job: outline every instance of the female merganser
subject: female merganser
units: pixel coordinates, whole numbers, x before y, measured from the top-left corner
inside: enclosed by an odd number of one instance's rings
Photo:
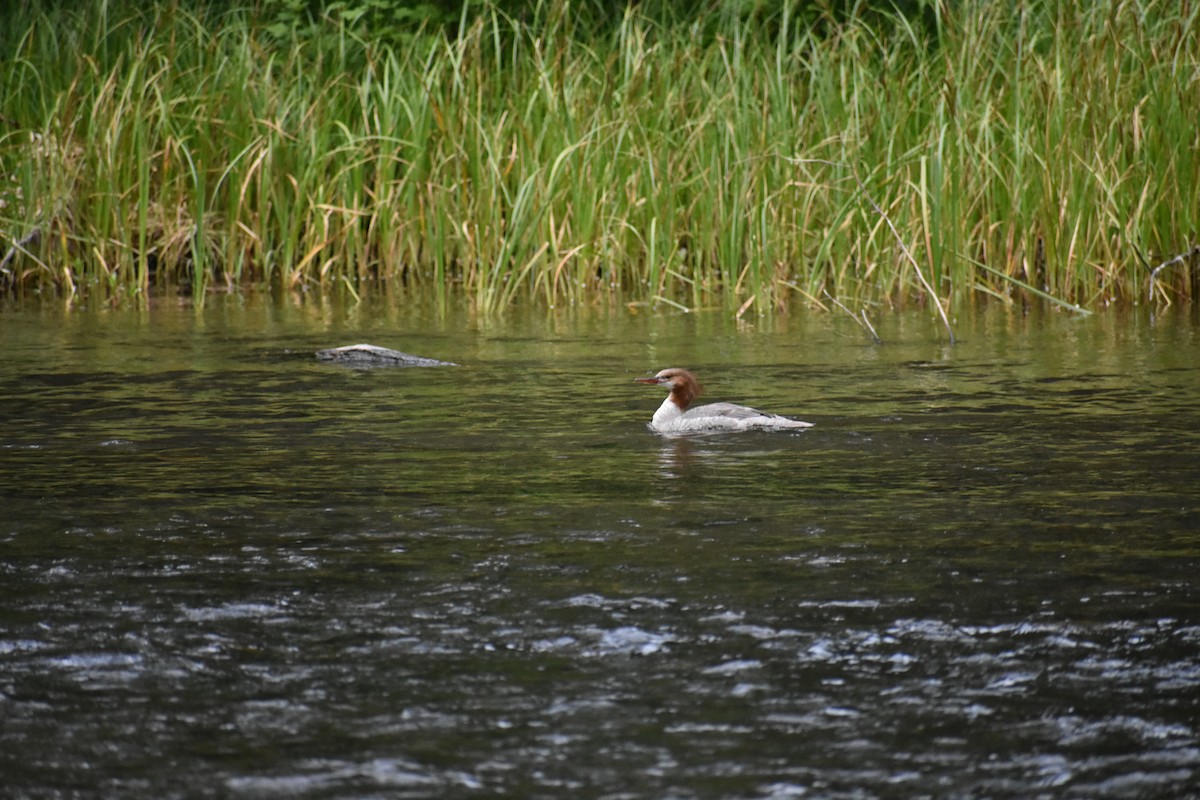
[[[795,429],[812,427],[810,423],[760,411],[749,407],[728,403],[714,403],[687,409],[691,402],[704,391],[693,374],[682,368],[668,368],[657,373],[654,377],[637,379],[636,382],[670,387],[670,393],[656,412],[648,426],[652,430],[659,433],[708,432]]]

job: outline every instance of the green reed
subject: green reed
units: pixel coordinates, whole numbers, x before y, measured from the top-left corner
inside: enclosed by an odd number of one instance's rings
[[[85,10],[18,14],[0,38],[9,58],[0,64],[0,254],[6,255],[0,280],[18,291],[95,292],[118,299],[176,285],[193,291],[252,286],[367,292],[384,286],[464,296],[485,312],[532,300],[550,305],[615,301],[689,309],[718,306],[736,314],[765,313],[799,302],[827,308],[923,302],[942,311],[977,298],[1046,300],[1089,309],[1114,301],[1191,299],[1196,290],[1200,153],[1194,110],[1200,107],[1200,8],[1154,0],[1108,5],[1062,3],[933,5],[924,27],[899,18],[807,19],[785,10],[768,19],[723,19],[715,31],[630,11],[611,25],[592,25],[565,1],[542,4],[530,22],[513,21],[495,8],[464,24],[455,38],[429,29],[391,46],[332,23],[279,38],[247,12],[192,11],[181,3],[149,16],[120,1],[91,5]]]

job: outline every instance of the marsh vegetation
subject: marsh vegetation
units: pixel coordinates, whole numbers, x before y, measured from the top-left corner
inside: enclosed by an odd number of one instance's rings
[[[345,16],[286,26],[258,11],[168,2],[151,11],[115,1],[15,12],[0,35],[6,58],[0,65],[0,279],[11,292],[138,298],[156,291],[271,288],[460,296],[485,313],[528,302],[552,305],[620,302],[762,314],[799,304],[856,310],[879,304],[945,309],[982,299],[1007,303],[1037,298],[1087,310],[1118,302],[1194,299],[1199,279],[1200,144],[1194,109],[1200,108],[1200,6],[1144,0],[1126,3],[928,4],[913,16],[776,11],[682,19],[630,9],[599,24],[599,12],[565,2],[538,3],[524,16],[473,3],[456,25],[422,27],[402,36],[377,37]]]

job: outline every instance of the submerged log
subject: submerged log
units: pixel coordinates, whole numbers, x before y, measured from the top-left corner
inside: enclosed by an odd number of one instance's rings
[[[369,344],[356,344],[341,347],[317,351],[316,356],[318,360],[336,362],[354,366],[384,366],[417,367],[459,366],[454,363],[412,355],[402,352]]]

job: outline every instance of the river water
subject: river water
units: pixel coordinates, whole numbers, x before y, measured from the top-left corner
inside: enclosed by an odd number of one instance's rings
[[[801,313],[740,325],[717,313],[671,314],[626,309],[558,311],[491,321],[430,307],[352,305],[214,297],[203,312],[168,301],[137,311],[7,308],[0,312],[0,795],[17,798],[538,798],[1164,798],[1200,796],[1200,326],[1191,312],[1093,315],[983,309],[958,319],[954,347],[926,314],[878,314],[879,346],[846,316]],[[662,439],[644,427],[663,394],[632,379],[670,365],[696,369],[713,400],[735,400],[816,423],[806,432]],[[458,368],[357,370],[316,362],[313,350],[361,340],[463,364]]]

